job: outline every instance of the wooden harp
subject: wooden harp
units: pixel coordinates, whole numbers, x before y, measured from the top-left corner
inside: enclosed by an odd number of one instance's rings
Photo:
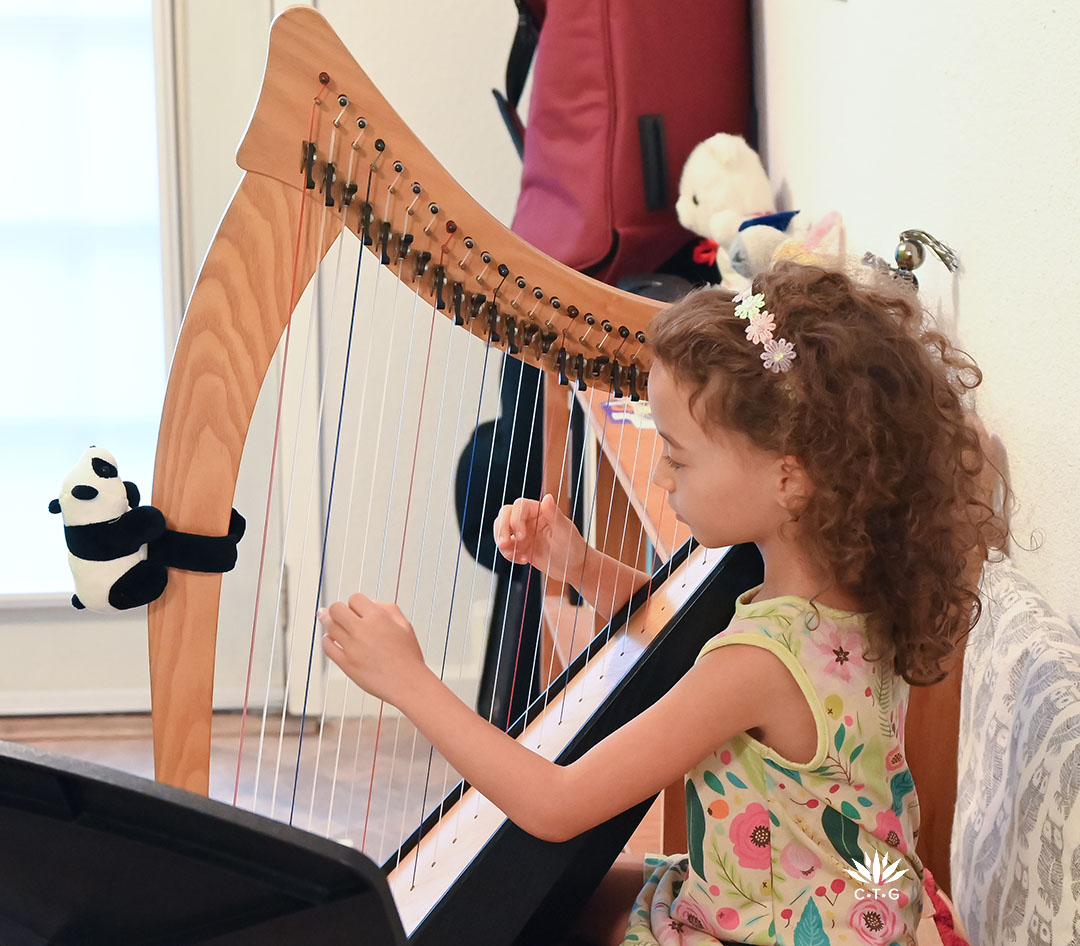
[[[301,6],[279,15],[272,29],[264,84],[237,161],[246,172],[221,223],[195,285],[175,352],[160,427],[152,498],[171,528],[210,535],[226,532],[249,425],[269,368],[300,298],[325,254],[347,230],[363,265],[386,273],[436,325],[472,335],[488,350],[512,354],[568,385],[627,399],[644,391],[649,367],[648,323],[658,304],[611,288],[565,267],[527,245],[478,206],[442,168],[383,99],[318,12]],[[606,870],[645,809],[640,807],[566,845],[545,844],[522,833],[466,785],[445,796],[433,786],[417,823],[384,865],[406,931],[413,943],[529,941],[560,904],[567,911]],[[567,762],[651,703],[689,666],[702,642],[723,627],[733,610],[735,595],[757,581],[761,563],[752,549],[708,550],[686,544],[560,674],[513,728],[520,738],[549,757]],[[165,595],[149,608],[149,639],[156,775],[159,780],[206,795],[209,785],[214,666],[221,576],[174,571]]]

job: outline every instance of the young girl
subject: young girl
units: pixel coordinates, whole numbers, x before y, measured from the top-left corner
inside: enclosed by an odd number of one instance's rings
[[[545,761],[473,713],[426,667],[411,627],[399,609],[358,595],[323,610],[324,650],[359,686],[400,708],[460,773],[526,831],[556,841],[574,837],[686,776],[689,855],[652,859],[625,933],[625,943],[913,944],[922,906],[922,864],[915,853],[920,811],[903,748],[909,685],[936,681],[942,662],[978,617],[977,566],[1003,538],[979,485],[985,454],[963,411],[962,394],[982,380],[977,368],[940,335],[925,328],[915,297],[899,287],[861,284],[837,271],[785,262],[759,277],[735,306],[721,290],[698,290],[656,316],[648,336],[655,357],[647,391],[664,453],[652,476],[676,514],[708,548],[753,541],[764,557],[764,582],[740,595],[733,620],[706,644],[691,671],[651,708],[567,767]],[[619,606],[649,577],[590,548],[549,496],[504,507],[493,525],[501,554],[562,579],[584,575],[580,589],[602,611]]]

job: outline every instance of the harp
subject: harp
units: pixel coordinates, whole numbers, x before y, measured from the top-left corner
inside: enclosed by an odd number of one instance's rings
[[[356,253],[357,287],[364,266],[413,300],[413,319],[404,327],[413,371],[436,372],[420,349],[441,331],[481,352],[512,355],[541,370],[562,391],[630,404],[644,392],[649,368],[648,323],[658,304],[594,282],[529,247],[479,207],[441,167],[379,94],[319,14],[303,6],[279,15],[272,29],[264,84],[237,161],[246,172],[220,226],[195,285],[175,352],[164,404],[154,476],[153,500],[172,528],[219,535],[227,524],[252,416],[276,351],[288,345],[292,318],[323,257],[346,243]],[[645,810],[645,804],[565,845],[546,844],[522,833],[464,783],[445,793],[438,781],[424,788],[418,823],[404,831],[383,866],[412,943],[523,941],[536,934],[557,905],[567,910],[607,868]],[[592,635],[591,616],[581,619],[584,646],[571,644],[564,666],[552,666],[550,684],[509,728],[552,760],[569,761],[651,703],[690,665],[698,649],[732,614],[735,595],[757,581],[761,563],[752,549],[709,550],[686,543],[598,634]],[[214,666],[218,627],[221,576],[177,572],[148,615],[156,777],[203,795],[209,791]],[[321,532],[315,595],[336,595],[324,576],[334,487],[332,478]],[[400,550],[396,583],[419,527],[406,510],[394,551]],[[417,469],[420,419],[400,449],[402,469]],[[299,616],[291,632],[315,653],[314,611]],[[389,527],[391,512],[373,514],[355,512],[363,536]],[[369,347],[395,326],[374,323],[357,331]],[[343,829],[351,843],[363,848],[367,823]],[[430,493],[441,487],[410,480],[409,493]],[[600,434],[600,454],[613,452],[616,435]],[[651,441],[634,467],[647,472],[652,459]],[[371,394],[384,405],[407,380],[395,376],[390,395]],[[275,432],[268,480],[273,484],[279,448]],[[347,363],[356,341],[351,328],[341,354]],[[373,787],[355,809],[371,809]],[[307,728],[301,723],[298,768]]]

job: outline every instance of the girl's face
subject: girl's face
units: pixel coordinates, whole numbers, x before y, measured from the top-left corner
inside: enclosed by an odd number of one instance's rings
[[[650,371],[648,393],[655,423],[665,449],[653,472],[652,481],[667,493],[668,503],[701,544],[711,548],[769,540],[790,516],[783,503],[786,465],[783,458],[756,447],[743,433],[731,430],[704,429],[690,409],[688,394],[677,384],[664,365],[656,363]]]

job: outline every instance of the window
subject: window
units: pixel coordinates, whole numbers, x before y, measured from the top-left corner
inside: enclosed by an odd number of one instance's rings
[[[49,515],[48,504],[84,449],[94,443],[115,453],[122,478],[136,482],[148,502],[165,373],[156,99],[152,5],[142,0],[111,0],[97,4],[52,0],[0,9],[0,113],[6,146],[0,152],[0,177],[6,184],[0,207],[0,282],[5,294],[0,316],[0,439],[3,471],[0,507],[6,541],[0,543],[0,595],[70,593],[72,586],[59,516]]]

